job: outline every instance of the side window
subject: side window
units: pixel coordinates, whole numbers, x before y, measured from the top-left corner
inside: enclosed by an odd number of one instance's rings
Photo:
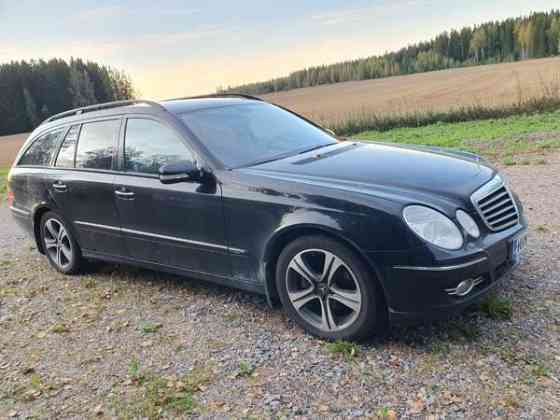
[[[146,119],[128,119],[126,127],[124,161],[125,171],[141,173],[157,174],[162,165],[188,160],[193,160],[192,154],[179,137],[179,135],[169,128],[155,121]]]
[[[76,168],[88,168],[108,170],[112,169],[112,163],[113,153],[120,124],[120,120],[111,120],[88,123],[84,123],[81,128],[76,155]]]
[[[55,164],[56,167],[70,168],[74,168],[74,162],[75,148],[77,141],[80,127],[79,125],[75,125],[71,127],[66,136],[58,154]]]
[[[36,139],[26,151],[18,162],[18,165],[47,166],[50,164],[53,155],[64,130],[60,129],[43,135]]]

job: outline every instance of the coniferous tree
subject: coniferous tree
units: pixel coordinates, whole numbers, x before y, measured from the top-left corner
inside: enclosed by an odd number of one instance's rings
[[[18,133],[31,130],[43,120],[51,115],[64,111],[76,106],[80,106],[120,99],[130,99],[134,97],[134,89],[128,76],[124,73],[96,63],[86,62],[80,59],[73,59],[69,62],[59,59],[53,59],[48,61],[41,60],[21,61],[15,61],[0,65],[0,135]]]

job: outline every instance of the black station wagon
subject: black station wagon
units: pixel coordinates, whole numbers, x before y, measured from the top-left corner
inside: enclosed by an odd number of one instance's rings
[[[519,263],[528,224],[520,202],[498,171],[473,154],[433,148],[411,147],[336,139],[333,133],[281,107],[244,95],[216,95],[156,102],[138,100],[97,105],[54,115],[39,126],[30,136],[17,157],[9,176],[9,200],[14,219],[35,238],[37,246],[56,270],[69,274],[78,273],[84,258],[126,263],[212,281],[266,295],[270,304],[279,300],[293,320],[311,333],[327,339],[359,339],[384,329],[387,325],[446,317],[478,301]]]

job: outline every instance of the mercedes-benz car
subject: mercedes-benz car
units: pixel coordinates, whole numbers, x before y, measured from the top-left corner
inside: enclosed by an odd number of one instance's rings
[[[9,200],[14,219],[29,232],[55,270],[68,274],[79,273],[85,259],[125,263],[211,281],[265,295],[270,303],[281,302],[290,318],[311,334],[328,339],[360,339],[385,330],[392,323],[408,323],[447,317],[480,300],[519,264],[528,224],[520,201],[499,171],[473,154],[448,150],[338,139],[328,130],[288,110],[256,98],[240,95],[216,95],[156,102],[137,100],[111,103],[76,109],[49,118],[33,131],[19,153],[9,175]]]

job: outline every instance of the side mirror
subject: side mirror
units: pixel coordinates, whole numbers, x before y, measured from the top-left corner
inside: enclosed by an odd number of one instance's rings
[[[163,165],[159,170],[159,175],[160,181],[164,184],[168,184],[189,181],[197,181],[201,179],[201,170],[197,168],[194,162],[190,161],[184,161],[176,163]]]

